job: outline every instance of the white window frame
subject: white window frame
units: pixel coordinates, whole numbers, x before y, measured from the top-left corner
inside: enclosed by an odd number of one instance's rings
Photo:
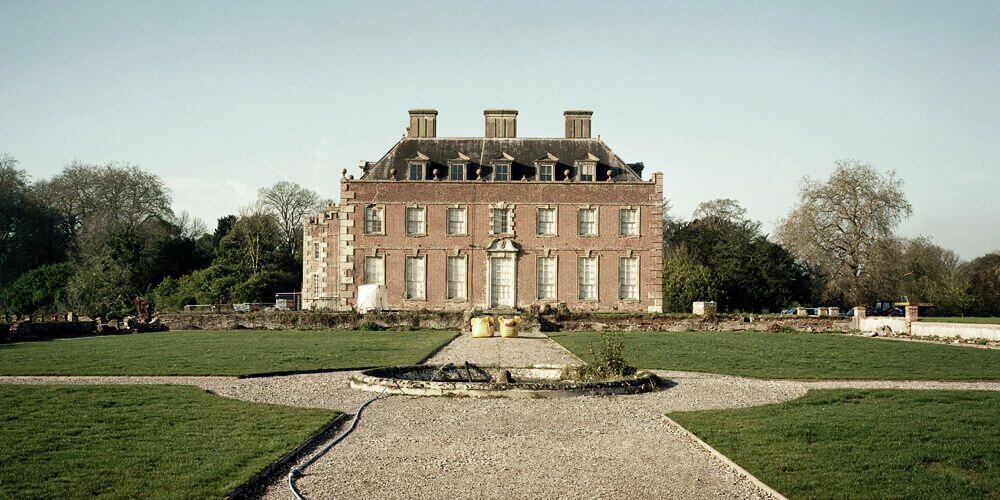
[[[364,266],[363,273],[363,280],[365,284],[385,285],[385,255],[366,255],[363,262]],[[373,281],[369,279],[372,270],[370,268],[370,261],[380,261],[380,275],[377,280]]]
[[[468,236],[468,211],[467,207],[462,207],[452,206],[446,208],[446,234],[450,236]],[[461,232],[452,232],[452,221],[451,217],[452,211],[459,212],[461,213]]]
[[[426,255],[406,255],[404,263],[404,298],[408,300],[426,300],[426,281],[427,263]],[[420,261],[422,270],[415,276],[421,280],[418,282],[413,282],[411,278],[414,274],[411,270],[412,262]],[[411,293],[411,283],[419,287],[412,290],[415,293]]]
[[[316,259],[320,259],[321,257],[321,243],[319,242],[313,242],[313,258]]]
[[[640,290],[639,280],[640,266],[639,256],[619,256],[619,300],[631,300],[638,301]],[[634,275],[631,279],[633,282],[627,285],[626,284],[628,270],[625,264],[626,261],[631,261],[634,265]],[[629,291],[626,291],[626,286],[628,287]]]
[[[536,236],[551,237],[558,235],[558,207],[546,205],[544,206],[540,206],[536,208]],[[552,232],[542,232],[542,226],[541,215],[543,211],[551,211],[553,215],[552,226]]]
[[[511,172],[512,168],[511,164],[505,163],[499,163],[493,165],[493,181],[510,181],[512,178]],[[505,179],[498,179],[497,176],[499,173],[501,167],[505,169]]]
[[[513,220],[514,215],[512,207],[506,207],[502,208],[496,207],[491,207],[490,218],[490,234],[495,235],[514,235]],[[497,232],[497,223],[496,216],[499,211],[505,213],[506,223],[507,221],[506,227],[507,231],[503,232]]]
[[[558,256],[541,256],[536,257],[536,300],[557,300],[558,294]],[[541,264],[543,260],[547,261],[551,261],[551,266],[546,274],[551,278],[551,283],[543,283],[543,273]],[[551,287],[551,297],[547,294],[543,298],[542,286]]]
[[[577,180],[580,182],[597,182],[597,165],[593,162],[582,162],[577,164]],[[590,176],[592,179],[584,179],[584,176]]]
[[[595,255],[591,256],[580,255],[577,259],[577,296],[578,300],[595,301],[599,300],[599,265],[600,267],[599,257]],[[584,277],[583,272],[585,268],[584,261],[592,261],[593,265],[593,275],[587,281],[592,281],[592,283],[586,283],[580,278]],[[584,294],[584,286],[593,286],[593,296]]]
[[[404,211],[405,223],[405,234],[408,236],[425,236],[427,233],[427,212],[426,207],[414,206],[407,206]],[[413,213],[420,212],[421,214],[419,223],[420,223],[419,231],[411,231],[411,226],[410,216],[411,210]]]
[[[599,211],[598,207],[580,207],[578,210],[577,224],[578,236],[589,237],[594,237],[599,235]],[[583,216],[584,212],[593,212],[594,216],[593,225],[593,232],[583,232],[583,223],[584,225]]]
[[[619,235],[623,237],[636,237],[640,236],[639,222],[640,220],[640,209],[627,207],[619,209]],[[634,226],[634,231],[630,232],[625,232],[625,215],[628,211],[634,214],[634,221],[630,223]]]
[[[408,165],[407,176],[407,180],[414,181],[421,181],[425,180],[426,174],[426,163],[422,162],[409,162]],[[418,169],[418,174],[417,178],[414,178],[414,168]]]
[[[448,180],[455,181],[463,181],[467,180],[467,163],[450,163],[449,165]],[[461,178],[456,178],[453,174],[456,168],[461,172]]]
[[[385,207],[381,205],[374,205],[365,207],[364,234],[380,235],[385,235]],[[380,231],[371,231],[369,222],[375,220],[371,215],[377,212],[379,215],[378,220],[380,227]]]
[[[550,182],[555,181],[555,174],[556,168],[554,164],[548,163],[543,164],[539,164],[537,168],[537,173],[536,180],[544,182]],[[543,174],[542,169],[548,169],[548,179],[542,179]]]
[[[467,300],[468,294],[468,259],[466,255],[446,255],[446,299],[451,300],[458,300],[463,301]],[[452,261],[461,261],[459,268],[462,274],[460,282],[454,279],[452,265]],[[452,283],[458,283],[454,293],[453,295]]]

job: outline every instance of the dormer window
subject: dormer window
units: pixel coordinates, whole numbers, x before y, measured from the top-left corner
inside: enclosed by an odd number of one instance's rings
[[[587,153],[587,158],[576,161],[577,173],[577,180],[581,182],[592,182],[597,180],[596,171],[597,173],[597,163],[600,159],[591,153]]]
[[[559,159],[554,155],[550,153],[546,153],[546,155],[536,160],[535,159],[536,171],[536,180],[541,181],[554,181],[556,168],[555,166]]]
[[[491,163],[493,170],[493,181],[510,181],[512,177],[512,164],[514,160],[514,157],[504,152],[502,152],[500,156],[494,159]]]
[[[422,153],[418,151],[415,156],[407,159],[408,165],[406,175],[406,179],[412,181],[422,181],[426,179],[427,168],[430,158]]]
[[[419,181],[424,180],[424,176],[425,164],[417,162],[410,162],[408,169],[408,180],[415,181]]]
[[[538,169],[538,173],[537,180],[542,181],[554,181],[554,165],[550,164],[539,164]]]
[[[510,164],[494,164],[494,173],[493,180],[498,181],[506,181],[510,180]]]
[[[452,159],[448,160],[448,180],[455,181],[462,181],[466,180],[469,161],[470,161],[470,157],[458,151],[457,157]]]

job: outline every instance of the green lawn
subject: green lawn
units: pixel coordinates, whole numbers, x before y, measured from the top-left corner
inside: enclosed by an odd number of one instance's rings
[[[34,386],[0,385],[0,494],[0,498],[217,498],[225,495],[302,442],[337,415],[337,411],[305,409],[245,402],[210,395],[198,388],[186,386]]]
[[[1000,350],[983,349],[924,343],[896,341],[827,334],[739,332],[628,332],[624,334],[624,353],[629,361],[643,368],[693,371],[778,379],[869,379],[892,380],[1000,380]],[[600,332],[570,332],[551,334],[553,339],[586,361],[592,361],[589,346],[600,347]]]
[[[979,324],[996,324],[1000,325],[1000,317],[919,317],[917,321],[934,322],[972,323]]]
[[[995,419],[1000,413],[1000,393],[985,391],[841,390],[813,390],[796,400],[780,404],[733,410],[716,410],[670,413],[670,417],[782,494],[793,498],[1000,498],[1000,427]]]
[[[358,368],[419,363],[454,337],[457,333],[445,331],[244,331],[211,331],[163,332],[0,345],[0,375],[245,375],[266,373]]]

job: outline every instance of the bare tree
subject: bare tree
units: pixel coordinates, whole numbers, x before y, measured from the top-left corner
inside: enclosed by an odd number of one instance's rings
[[[268,188],[261,188],[258,192],[258,203],[277,218],[283,237],[287,251],[291,254],[300,248],[299,242],[301,238],[302,226],[302,221],[305,216],[313,214],[321,209],[324,202],[316,192],[303,187],[296,183],[285,181],[281,181]]]
[[[129,232],[150,221],[168,221],[173,219],[169,190],[157,175],[143,171],[137,166],[129,164],[109,163],[103,166],[91,165],[75,160],[49,181],[38,184],[37,191],[47,205],[60,211],[72,224],[71,231],[75,235],[86,227],[97,232],[120,231]]]
[[[746,210],[741,206],[737,200],[731,199],[716,199],[709,201],[700,203],[693,213],[693,219],[699,219],[712,217],[735,223],[741,223],[746,221]]]
[[[208,233],[208,229],[206,224],[202,219],[192,216],[187,210],[183,211],[174,219],[173,224],[176,226],[181,237],[192,239],[196,239]]]
[[[913,211],[902,190],[902,182],[893,172],[881,173],[869,164],[863,164],[853,160],[838,160],[833,174],[824,183],[805,176],[801,182],[799,200],[787,217],[781,221],[776,234],[778,241],[790,250],[813,271],[824,275],[827,283],[826,298],[841,298],[855,304],[863,303],[870,298],[866,283],[866,277],[871,268],[877,244],[892,235],[894,228]]]

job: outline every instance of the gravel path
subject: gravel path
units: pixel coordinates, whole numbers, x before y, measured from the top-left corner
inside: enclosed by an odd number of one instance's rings
[[[539,332],[521,332],[518,338],[491,337],[485,338],[473,338],[471,333],[463,333],[425,362],[431,364],[459,363],[467,361],[477,365],[510,366],[555,365],[562,366],[582,364],[581,360],[544,334]]]
[[[812,388],[868,388],[1000,390],[1000,382],[868,381],[775,381],[676,371],[655,371],[672,385],[664,391],[636,395],[528,400],[389,396],[368,407],[354,433],[309,467],[296,483],[305,498],[398,498],[431,497],[589,498],[598,497],[660,498],[754,498],[763,496],[760,490],[665,421],[664,413],[681,410],[746,407],[792,400]],[[374,394],[348,388],[350,371],[243,379],[219,377],[0,377],[0,383],[45,384],[193,384],[221,396],[257,402],[353,411]],[[469,361],[483,364],[563,364],[580,361],[542,334],[518,339],[473,339],[468,335],[461,336],[427,362]],[[282,476],[267,488],[265,498],[292,498]]]

